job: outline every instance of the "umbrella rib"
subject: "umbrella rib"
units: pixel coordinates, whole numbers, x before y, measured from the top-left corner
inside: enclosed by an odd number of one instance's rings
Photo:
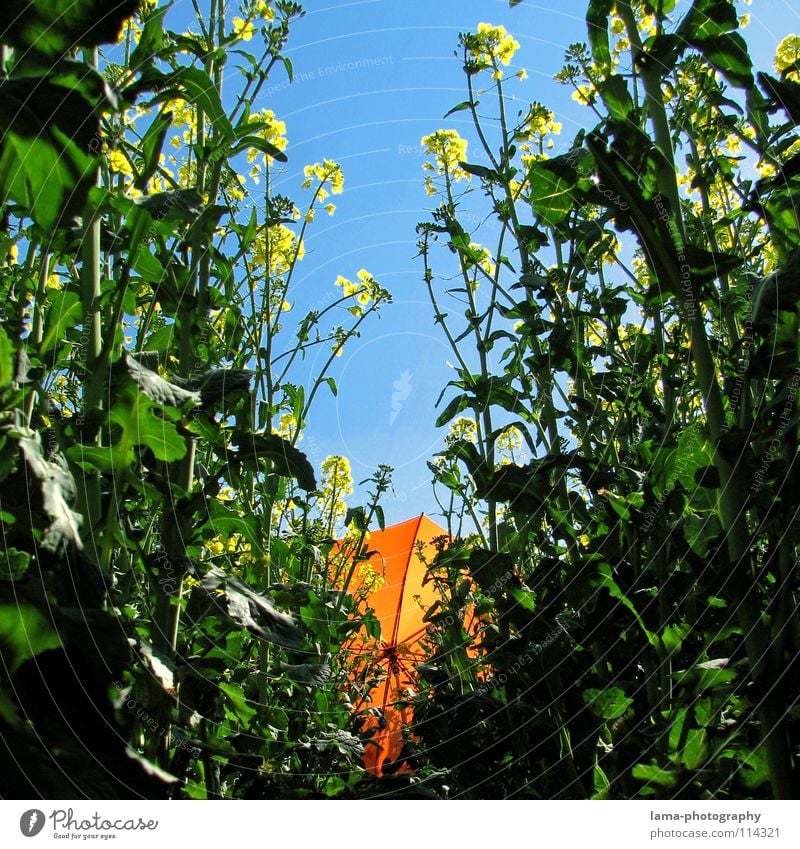
[[[406,583],[412,555],[414,550],[414,546],[417,540],[423,516],[423,514],[420,514],[413,534],[411,547],[404,568],[395,621],[393,631],[391,645],[396,645],[399,632],[400,620],[402,609]]]

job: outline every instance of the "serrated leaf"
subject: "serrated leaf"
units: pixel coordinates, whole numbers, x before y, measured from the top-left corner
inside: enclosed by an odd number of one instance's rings
[[[303,642],[302,633],[293,618],[276,610],[270,599],[257,593],[241,580],[224,572],[213,565],[201,580],[202,589],[208,594],[211,610],[215,609],[226,616],[238,627],[245,629],[259,638],[289,648],[299,648]]]
[[[200,393],[182,388],[166,380],[156,372],[146,368],[142,365],[132,355],[125,355],[125,363],[129,374],[141,391],[152,401],[158,404],[170,406],[180,409],[189,405],[195,406],[200,403]]]
[[[125,385],[115,398],[109,413],[109,420],[120,429],[112,446],[115,451],[115,462],[119,463],[119,470],[132,463],[134,446],[142,445],[150,449],[157,459],[169,462],[183,458],[187,449],[185,441],[177,431],[174,424],[166,417],[164,407],[153,403],[132,381]]]
[[[60,549],[63,543],[73,543],[78,549],[82,548],[79,530],[82,519],[81,515],[72,510],[70,504],[74,501],[77,491],[74,480],[62,455],[55,454],[46,460],[43,452],[40,434],[25,430],[19,440],[19,446],[34,478],[39,482],[44,512],[51,518],[51,523],[45,532],[42,544],[47,550],[56,551]]]

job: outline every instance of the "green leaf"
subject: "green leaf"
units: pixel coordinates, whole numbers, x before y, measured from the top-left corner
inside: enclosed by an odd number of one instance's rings
[[[473,105],[472,101],[463,101],[455,106],[448,110],[443,117],[443,120],[455,113],[469,109]],[[475,101],[474,106],[478,107],[479,101]]]
[[[76,326],[81,321],[82,307],[79,296],[73,292],[61,290],[51,296],[46,315],[45,330],[39,349],[42,354],[46,353],[58,345],[64,338],[66,330]]]
[[[39,610],[30,605],[21,603],[7,604],[0,604],[0,655],[6,668],[13,673],[25,661],[48,650],[61,647],[61,643],[55,631]]]
[[[125,355],[125,363],[130,376],[142,392],[152,401],[160,405],[165,405],[177,408],[182,408],[190,405],[194,406],[200,403],[200,393],[186,390],[162,378],[158,373],[144,367],[132,356]]]
[[[185,439],[178,433],[174,424],[170,421],[165,408],[152,402],[132,381],[127,383],[117,395],[109,412],[109,420],[120,429],[113,444],[118,471],[132,463],[134,446],[143,445],[150,449],[157,459],[169,462],[182,458],[187,450]]]
[[[133,72],[146,65],[152,64],[164,42],[164,16],[172,6],[172,2],[163,6],[153,9],[149,13],[135,48],[128,61],[128,68]]]
[[[610,687],[602,690],[593,688],[583,690],[582,695],[583,700],[598,717],[608,720],[621,718],[633,703],[633,699],[629,698],[620,687]]]
[[[529,181],[532,205],[535,211],[547,226],[556,227],[564,220],[574,206],[571,190],[574,184],[574,179],[570,180],[557,173],[543,161],[533,161],[530,166],[529,173]]]
[[[144,191],[150,179],[157,171],[159,164],[159,160],[167,133],[172,125],[173,113],[168,111],[161,111],[148,128],[140,144],[142,162],[141,167],[134,183],[135,187],[141,191]],[[165,12],[166,8],[158,11]]]
[[[236,444],[239,448],[239,455],[244,459],[248,458],[259,459],[265,458],[271,460],[273,473],[295,478],[301,488],[307,491],[312,491],[316,489],[316,481],[313,467],[304,453],[300,451],[287,440],[275,434],[262,433],[242,436]]]
[[[302,644],[302,634],[295,621],[289,616],[276,610],[270,599],[257,593],[241,580],[227,574],[217,567],[211,567],[201,580],[202,589],[208,596],[211,612],[216,611],[226,616],[238,627],[245,629],[259,638],[289,648],[299,648]]]
[[[232,141],[235,137],[234,131],[213,81],[205,72],[195,67],[185,67],[177,71],[169,78],[171,82],[181,84],[188,97],[197,107],[202,108],[206,116],[212,123],[217,133],[228,141]]]
[[[227,705],[230,707],[235,717],[239,719],[245,729],[249,729],[252,719],[257,715],[257,711],[249,705],[243,690],[240,686],[234,684],[220,683],[219,688],[225,697]]]
[[[623,76],[616,74],[611,74],[600,82],[599,89],[603,101],[607,107],[613,120],[620,121],[628,121],[634,113],[634,104],[627,84]]]
[[[81,515],[75,512],[70,505],[74,502],[77,490],[74,480],[62,455],[55,453],[46,458],[42,447],[41,434],[25,429],[19,439],[19,447],[34,478],[39,484],[42,508],[51,521],[43,536],[42,545],[46,550],[56,552],[65,544],[73,543],[79,550],[82,546],[79,530],[82,519]]]
[[[683,641],[691,630],[689,624],[681,624],[677,625],[670,625],[665,627],[661,635],[661,640],[666,651],[670,653],[675,653],[679,652]]]
[[[692,46],[699,50],[710,63],[732,84],[744,89],[750,88],[755,84],[752,69],[752,61],[749,55],[746,42],[739,33],[728,33],[699,41],[692,41]]]
[[[469,407],[471,403],[470,398],[465,394],[461,394],[455,398],[447,405],[445,409],[437,418],[435,422],[435,427],[442,427],[458,414]]]
[[[800,123],[800,84],[792,80],[779,80],[765,73],[758,73],[758,80],[761,87],[770,100],[769,108],[771,112],[781,108],[785,110],[796,126]]]
[[[504,593],[514,577],[514,560],[507,554],[481,549],[475,549],[469,552],[468,571],[486,595],[494,597]]]
[[[611,59],[608,30],[610,16],[615,0],[590,0],[586,16],[586,22],[588,30],[588,36],[594,60],[602,73],[606,74],[610,71]]]
[[[133,270],[144,280],[151,283],[158,283],[164,278],[165,272],[164,268],[160,261],[151,253],[145,245],[140,245],[132,257],[131,266]]]
[[[632,770],[632,774],[635,779],[648,784],[655,784],[666,789],[672,788],[676,786],[678,781],[678,774],[674,770],[661,768],[658,764],[652,762],[649,764],[636,764]]]
[[[276,160],[283,163],[288,162],[288,158],[286,154],[270,142],[256,135],[248,135],[235,147],[234,154],[250,148],[258,150]]]
[[[713,39],[728,33],[732,32],[738,28],[738,16],[734,3],[729,0],[695,0],[678,28],[678,34],[683,38],[691,43],[705,39]]]
[[[640,628],[652,646],[657,647],[660,645],[659,638],[647,629],[644,622],[633,603],[623,592],[614,579],[611,567],[608,563],[599,563],[597,567],[598,576],[592,582],[594,586],[606,587],[611,597],[621,602],[626,609],[632,614]]]
[[[23,55],[29,51],[55,58],[79,47],[92,47],[105,43],[115,43],[118,39],[125,21],[133,15],[139,4],[138,0],[36,0],[5,0],[3,8],[4,19],[2,40],[12,46],[20,48]]]
[[[489,181],[490,182],[500,182],[500,175],[493,169],[478,165],[465,162],[459,162],[459,166],[465,171],[470,174]]]
[[[12,381],[15,372],[14,361],[14,347],[4,328],[0,328],[0,387],[4,387]]]
[[[99,126],[95,111],[95,103],[88,95],[85,87],[63,84],[55,73],[39,78],[3,80],[0,84],[0,203],[14,201],[24,207],[38,225],[49,232],[59,224],[67,224],[82,212],[98,166],[98,159],[94,154]]]

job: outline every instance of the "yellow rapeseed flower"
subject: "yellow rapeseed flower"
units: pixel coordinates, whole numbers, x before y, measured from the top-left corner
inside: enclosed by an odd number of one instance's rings
[[[245,20],[239,17],[233,17],[233,34],[245,41],[251,40],[255,32],[252,22],[249,20]]]
[[[495,26],[489,23],[482,22],[478,24],[476,37],[473,45],[469,47],[469,52],[479,63],[489,65],[499,62],[503,65],[507,66],[520,46],[518,42],[510,35],[502,25]]]
[[[800,71],[795,66],[800,65],[800,35],[796,34],[789,34],[779,44],[776,50],[774,62],[775,70],[779,73],[796,82],[800,82]]]

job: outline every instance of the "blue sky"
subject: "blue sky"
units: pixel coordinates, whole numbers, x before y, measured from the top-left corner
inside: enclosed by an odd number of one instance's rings
[[[361,338],[350,341],[331,372],[339,385],[338,398],[323,389],[312,410],[302,445],[317,469],[326,455],[343,454],[349,458],[356,481],[369,477],[380,462],[393,465],[396,496],[383,501],[389,523],[424,512],[437,519],[427,463],[439,449],[446,429],[435,429],[435,403],[444,385],[455,376],[447,361],[453,358],[434,322],[417,255],[415,224],[428,218],[435,201],[423,191],[421,138],[439,128],[452,128],[471,139],[470,125],[464,112],[442,119],[447,110],[466,98],[464,74],[455,53],[459,32],[473,30],[481,20],[505,26],[521,44],[509,72],[525,67],[528,80],[508,80],[506,93],[518,100],[520,110],[535,99],[552,109],[563,128],[559,141],[566,150],[579,128],[593,125],[593,113],[571,100],[571,90],[554,81],[569,43],[586,40],[585,0],[569,0],[548,4],[525,1],[511,10],[505,0],[363,0],[340,2],[307,0],[305,17],[295,23],[285,52],[293,64],[295,78],[291,86],[280,68],[264,88],[253,109],[271,108],[287,126],[289,162],[273,178],[274,190],[298,199],[305,165],[327,158],[341,163],[345,174],[345,193],[333,198],[338,210],[333,218],[320,213],[305,238],[306,256],[298,267],[293,298],[296,308],[286,320],[331,297],[337,274],[353,279],[365,267],[393,294],[394,304],[384,306],[381,318],[365,324]],[[770,69],[775,46],[788,32],[800,32],[800,9],[793,0],[754,0],[748,9],[752,20],[745,33],[757,66]],[[293,376],[308,385],[330,353],[329,349],[318,349]],[[191,16],[189,0],[175,0],[176,13]],[[357,490],[349,503],[360,504],[364,495]],[[678,0],[678,10],[691,4]]]

